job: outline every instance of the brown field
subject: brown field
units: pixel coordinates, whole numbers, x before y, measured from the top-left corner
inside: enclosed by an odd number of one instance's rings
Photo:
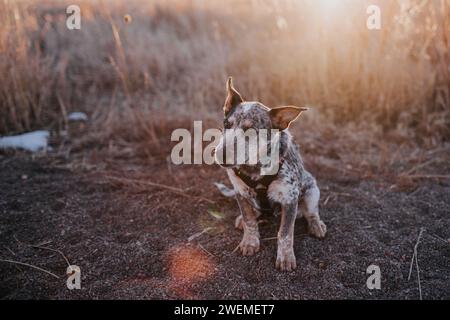
[[[419,247],[420,285],[423,299],[450,299],[450,111],[449,2],[445,0],[346,0],[162,1],[77,1],[81,8],[81,30],[67,30],[65,9],[72,1],[40,0],[16,1],[0,0],[0,136],[42,129],[51,130],[51,151],[35,154],[0,149],[0,259],[19,261],[44,268],[62,276],[58,280],[40,271],[0,261],[0,298],[141,298],[210,298],[315,299],[320,298],[419,299],[419,281],[415,270],[408,281],[411,256],[421,227],[425,235]],[[217,166],[174,166],[170,161],[170,133],[177,128],[192,129],[193,121],[202,119],[204,127],[220,127],[226,78],[232,74],[236,86],[247,100],[257,100],[271,107],[283,105],[305,105],[311,108],[291,130],[300,146],[307,167],[317,178],[322,191],[321,214],[329,227],[329,235],[322,241],[303,236],[305,224],[299,222],[295,247],[299,269],[285,275],[274,270],[277,219],[268,216],[262,223],[263,248],[258,255],[246,259],[233,251],[242,235],[231,226],[238,207],[214,188],[213,182],[227,183],[225,172]],[[81,291],[69,291],[65,286],[65,262],[57,252],[29,246],[41,244],[59,250],[83,271]],[[367,265],[380,264],[383,276],[383,290],[371,291],[365,287]],[[367,5],[378,4],[382,11],[382,29],[374,31],[366,29]],[[81,129],[68,122],[67,113],[82,110],[90,119]],[[188,242],[189,237],[204,230],[203,234]],[[222,213],[219,219],[210,211]]]
[[[59,1],[2,1],[0,13],[2,24],[0,35],[1,133],[18,132],[64,121],[64,114],[71,109],[89,111],[99,126],[122,129],[124,120],[137,122],[133,134],[139,136],[144,131],[152,134],[154,122],[159,123],[159,116],[177,117],[181,114],[196,119],[219,116],[224,93],[224,81],[228,75],[234,75],[237,84],[247,99],[259,99],[271,107],[286,103],[314,106],[326,122],[365,122],[373,129],[396,130],[405,137],[415,136],[426,144],[435,144],[450,136],[448,65],[448,10],[446,1],[402,1],[400,5],[387,1],[378,1],[383,13],[382,30],[374,32],[365,27],[367,1],[345,1],[333,6],[324,1],[283,1],[277,4],[270,1],[229,1],[226,6],[216,1],[135,1],[81,1],[82,27],[79,31],[67,30],[65,9],[69,2]],[[133,18],[128,24],[123,18],[127,13]]]

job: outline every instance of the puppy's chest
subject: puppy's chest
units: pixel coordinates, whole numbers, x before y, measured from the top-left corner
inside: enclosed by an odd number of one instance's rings
[[[256,205],[262,213],[272,213],[277,216],[281,209],[281,205],[269,199],[268,194],[268,190],[266,189],[262,189],[260,190],[256,190],[254,197],[254,201]]]
[[[247,189],[244,193],[240,193],[253,207],[263,214],[269,214],[274,213],[272,214],[277,215],[281,210],[281,205],[278,203],[273,201],[269,198],[267,189]]]
[[[263,213],[278,213],[280,205],[276,202],[270,199],[269,194],[269,187],[272,183],[274,181],[278,179],[278,175],[272,176],[267,176],[251,175],[247,173],[243,173],[242,171],[235,171],[235,175],[240,185],[241,195],[253,204],[253,206]]]

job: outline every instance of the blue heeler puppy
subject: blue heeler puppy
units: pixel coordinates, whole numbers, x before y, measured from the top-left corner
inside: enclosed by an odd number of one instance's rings
[[[309,232],[320,239],[326,235],[326,226],[319,216],[319,204],[320,192],[315,179],[304,167],[298,148],[288,130],[290,124],[297,119],[306,108],[290,106],[275,108],[271,109],[258,102],[246,102],[234,87],[230,76],[227,82],[227,95],[224,107],[224,131],[216,150],[216,161],[225,168],[232,184],[242,213],[236,219],[236,227],[243,230],[243,238],[239,246],[242,254],[246,256],[255,254],[259,249],[260,243],[257,218],[265,211],[271,211],[275,213],[281,213],[281,223],[278,233],[276,268],[285,271],[296,269],[296,260],[293,247],[294,237],[294,226],[300,203],[302,214],[307,220]],[[273,139],[277,138],[279,157],[278,170],[273,175],[261,175],[261,169],[265,164],[258,160],[256,164],[242,163],[229,161],[227,154],[227,149],[236,147],[235,139],[227,139],[228,134],[238,129],[242,132],[252,129],[256,131],[275,129],[279,130],[278,134],[270,135],[264,150],[270,153],[273,145]],[[260,152],[259,146],[256,152]],[[248,160],[247,154],[244,158]]]

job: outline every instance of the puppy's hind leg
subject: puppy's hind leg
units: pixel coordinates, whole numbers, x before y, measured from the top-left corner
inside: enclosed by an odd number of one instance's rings
[[[307,221],[308,225],[308,229],[309,233],[319,238],[324,238],[327,230],[325,223],[320,219],[319,212],[319,207],[320,191],[315,182],[306,190],[303,196],[302,205],[302,209],[303,215]]]

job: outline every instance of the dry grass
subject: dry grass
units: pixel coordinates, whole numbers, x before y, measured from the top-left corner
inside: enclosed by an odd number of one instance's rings
[[[322,121],[333,125],[352,122],[365,124],[364,128],[400,132],[405,137],[414,137],[423,143],[435,145],[450,138],[450,97],[448,76],[449,58],[447,2],[443,0],[376,1],[382,8],[382,31],[368,31],[365,25],[367,1],[354,0],[341,1],[313,0],[297,1],[190,1],[81,1],[82,29],[77,31],[68,30],[65,25],[67,1],[13,1],[1,0],[0,5],[0,133],[14,133],[44,126],[59,129],[64,127],[65,114],[71,110],[83,110],[88,112],[102,135],[109,136],[113,134],[130,139],[143,137],[157,139],[155,125],[160,126],[171,118],[184,117],[198,119],[218,117],[224,96],[224,81],[228,75],[233,75],[237,85],[247,99],[258,99],[270,106],[285,104],[305,104],[315,107]],[[131,21],[124,21],[125,14],[130,14]]]

